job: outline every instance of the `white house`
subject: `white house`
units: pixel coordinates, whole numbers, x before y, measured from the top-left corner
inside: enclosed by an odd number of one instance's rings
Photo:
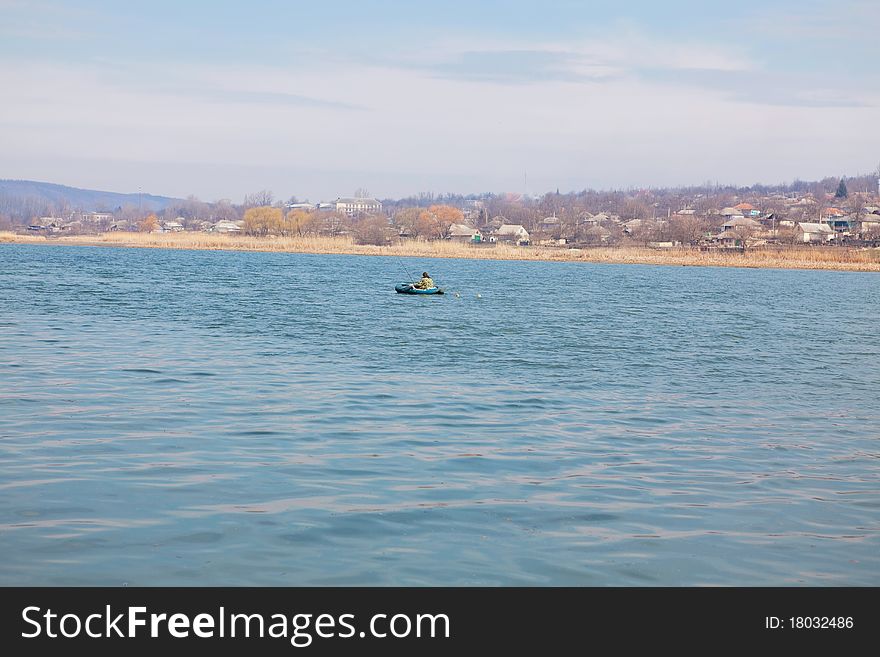
[[[530,240],[530,235],[522,225],[514,224],[504,224],[497,229],[493,234],[499,241],[510,241],[516,243],[517,245],[528,244]]]
[[[161,229],[160,232],[181,232],[184,230],[184,226],[178,221],[167,220],[161,222],[160,225]]]
[[[868,214],[863,217],[860,224],[860,230],[862,234],[880,235],[880,215],[874,214]]]
[[[81,216],[82,222],[90,222],[94,223],[109,222],[113,220],[113,215],[109,213],[95,212],[84,212]]]
[[[834,231],[829,225],[822,223],[799,222],[796,229],[798,238],[805,243],[812,242],[827,242],[834,239]]]
[[[222,219],[211,226],[210,231],[212,232],[238,234],[242,232],[243,226],[243,221],[231,221],[226,219]]]
[[[338,198],[335,203],[335,208],[337,212],[341,212],[351,216],[355,216],[361,214],[371,214],[381,212],[382,208],[382,204],[378,200],[370,198]]]
[[[476,241],[483,238],[480,231],[474,228],[464,224],[452,224],[449,229],[447,238],[454,241],[464,242],[471,241]]]

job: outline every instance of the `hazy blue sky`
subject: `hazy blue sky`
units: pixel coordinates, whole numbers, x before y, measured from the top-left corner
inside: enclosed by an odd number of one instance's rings
[[[745,184],[867,172],[880,163],[880,4],[879,0],[797,1],[514,1],[242,2],[0,0],[0,178],[27,178],[93,188],[240,201],[245,193],[268,187],[279,197],[334,198],[364,186],[379,197],[435,192],[523,191],[526,171],[529,191],[694,184],[709,180]]]

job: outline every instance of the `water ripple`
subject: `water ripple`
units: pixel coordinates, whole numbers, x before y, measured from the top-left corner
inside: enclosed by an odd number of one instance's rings
[[[0,245],[0,584],[339,585],[880,585],[880,372],[876,325],[880,289],[873,274],[450,260],[407,264],[428,269],[460,298],[412,299],[392,293],[401,263],[381,258]],[[327,294],[354,273],[360,284],[355,294]]]

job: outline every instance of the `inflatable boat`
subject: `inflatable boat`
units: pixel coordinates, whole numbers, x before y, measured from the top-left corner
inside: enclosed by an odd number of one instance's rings
[[[395,286],[396,292],[402,294],[444,294],[443,290],[441,288],[435,287],[424,289],[415,288],[413,284],[409,283],[403,283]]]

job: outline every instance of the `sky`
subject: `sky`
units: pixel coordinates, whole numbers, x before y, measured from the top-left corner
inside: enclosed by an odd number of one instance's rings
[[[877,169],[880,158],[880,9],[877,0],[601,1],[442,0],[185,2],[0,0],[0,178],[39,180],[95,189],[239,202],[248,193],[268,188],[280,199],[330,200],[363,189],[382,199],[420,193],[543,192],[692,185],[709,181],[742,185],[859,174]]]

